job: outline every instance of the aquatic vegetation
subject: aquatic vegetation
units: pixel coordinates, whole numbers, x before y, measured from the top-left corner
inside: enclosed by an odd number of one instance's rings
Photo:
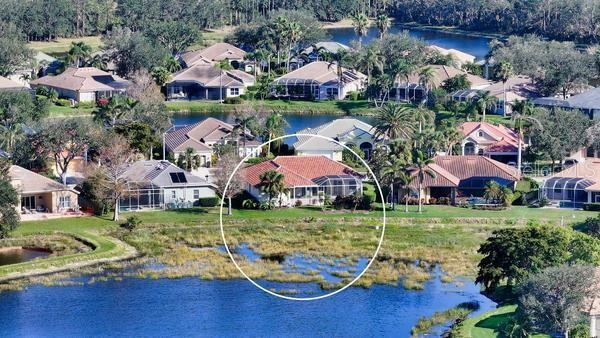
[[[412,336],[415,337],[421,334],[426,334],[435,326],[444,324],[466,318],[470,313],[479,309],[479,302],[465,302],[467,303],[462,303],[453,308],[440,312],[436,312],[430,317],[421,317],[411,331]]]

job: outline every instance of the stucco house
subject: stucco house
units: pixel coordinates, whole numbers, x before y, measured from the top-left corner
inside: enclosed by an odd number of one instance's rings
[[[456,63],[459,67],[467,63],[475,63],[476,57],[470,54],[461,51],[456,49],[448,49],[435,45],[430,45],[429,48],[430,51],[436,52],[444,56],[451,55]]]
[[[322,60],[320,53],[337,54],[341,50],[349,51],[350,47],[344,44],[338,42],[332,41],[322,41],[314,44],[302,50],[301,54],[307,56],[310,62]]]
[[[243,132],[233,125],[217,119],[210,117],[202,121],[164,134],[164,144],[165,150],[174,154],[175,160],[189,148],[193,148],[200,157],[202,166],[210,167],[212,163],[213,147],[217,144],[235,143],[239,150],[239,156],[244,157],[250,154],[256,154],[259,149],[261,142],[257,141],[251,133],[247,131]],[[231,135],[235,131],[237,135]]]
[[[338,67],[335,63],[331,63],[323,61],[315,61],[280,77],[274,80],[270,85],[270,90],[271,96],[278,97],[321,100],[332,99],[344,99],[351,92],[357,92],[362,91],[365,87],[366,75],[354,70],[345,68],[341,68],[341,83],[338,74]]]
[[[421,196],[425,203],[428,203],[431,198],[449,198],[450,202],[454,204],[459,197],[479,197],[483,196],[486,184],[491,181],[495,181],[502,186],[507,187],[514,190],[516,182],[520,180],[521,176],[517,169],[489,158],[481,156],[468,155],[466,156],[436,156],[428,167],[435,173],[435,177],[426,174],[423,184]],[[409,184],[414,196],[417,196],[419,185],[418,179],[416,178]],[[418,174],[413,171],[413,175]]]
[[[538,106],[549,108],[560,108],[570,110],[578,110],[588,115],[590,118],[595,119],[600,118],[600,86],[589,90],[580,94],[575,95],[565,99],[554,97],[544,97],[533,100],[533,103]]]
[[[464,137],[460,143],[462,155],[483,155],[504,163],[513,162],[517,162],[518,152],[518,135],[516,131],[503,125],[495,125],[485,122],[464,122],[458,127]],[[525,148],[525,143],[522,141],[521,147]]]
[[[19,166],[12,165],[9,170],[9,175],[13,186],[19,195],[20,199],[18,210],[23,214],[41,214],[66,215],[66,214],[79,211],[78,196],[78,192],[71,188],[55,181]]]
[[[0,77],[0,91],[9,91],[14,92],[23,91],[27,91],[30,89],[29,88],[22,84],[5,77],[1,76]]]
[[[183,69],[173,75],[170,81],[166,84],[168,100],[223,100],[230,97],[237,97],[244,94],[247,87],[254,85],[256,79],[252,75],[240,70],[222,70],[211,64],[195,64],[188,68]]]
[[[357,192],[362,194],[362,177],[350,167],[323,156],[278,156],[276,158],[243,168],[238,172],[244,183],[244,187],[247,192],[259,201],[268,201],[269,196],[260,190],[261,175],[268,171],[273,170],[281,173],[284,177],[284,184],[288,191],[274,198],[274,203],[279,203],[283,206],[293,206],[299,203],[303,205],[318,205],[323,203],[324,196],[328,195],[333,199],[337,196],[348,196]]]
[[[214,185],[208,183],[206,179],[195,176],[167,161],[146,160],[134,162],[126,169],[124,175],[128,188],[119,202],[119,210],[124,211],[133,211],[159,209],[188,208],[198,204],[199,198],[216,197]]]
[[[552,175],[543,182],[540,189],[540,197],[546,197],[552,202],[562,207],[575,208],[581,208],[584,203],[600,203],[600,160],[596,159],[591,159],[584,162],[575,164],[562,171]]]
[[[239,48],[228,43],[220,42],[200,50],[191,51],[183,54],[181,58],[184,67],[190,67],[197,64],[202,65],[211,64],[225,60],[226,60],[236,69],[240,67],[246,55],[246,52]]]
[[[73,100],[79,102],[92,102],[103,97],[110,97],[115,94],[125,94],[127,89],[130,85],[129,81],[114,75],[93,67],[81,67],[79,68],[69,67],[62,73],[58,75],[48,75],[29,82],[34,91],[37,87],[43,86],[51,88],[58,92],[59,97]]]
[[[377,140],[374,134],[374,128],[369,124],[354,118],[340,118],[314,128],[309,128],[298,131],[298,134],[311,134],[323,136],[331,138],[349,147],[356,146],[360,148],[364,153],[367,160],[369,159],[374,148]],[[319,137],[299,136],[298,141],[293,144],[297,155],[306,156],[322,155],[330,159],[337,161],[342,161],[342,155],[344,148],[338,144]]]

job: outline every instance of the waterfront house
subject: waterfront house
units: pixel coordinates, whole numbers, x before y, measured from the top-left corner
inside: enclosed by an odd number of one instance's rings
[[[253,85],[255,81],[254,76],[239,70],[222,70],[210,64],[195,64],[188,68],[183,69],[173,75],[170,81],[166,84],[168,100],[222,100],[232,97],[238,97],[244,94],[247,87]]]
[[[220,42],[200,50],[192,51],[182,54],[181,59],[184,67],[190,67],[194,65],[205,65],[223,61],[226,60],[236,69],[240,68],[246,55],[245,51],[228,43]]]
[[[336,66],[338,64],[321,61],[315,61],[280,77],[274,80],[270,86],[270,92],[272,96],[277,97],[304,99],[324,100],[329,99],[344,99],[351,92],[357,92],[362,91],[365,87],[366,75],[354,70]]]
[[[242,168],[239,174],[243,181],[247,192],[259,201],[267,201],[269,196],[260,190],[261,180],[261,175],[268,171],[274,170],[284,175],[284,184],[287,189],[285,193],[275,197],[273,202],[277,204],[281,202],[281,206],[308,205],[318,205],[322,204],[326,195],[333,199],[337,196],[345,196],[352,195],[357,192],[362,194],[362,177],[350,167],[323,156],[278,156],[276,158]]]
[[[553,203],[563,207],[580,208],[585,203],[600,203],[600,160],[596,159],[591,159],[584,162],[574,164],[566,169],[551,176],[545,180],[541,186],[540,193],[540,197],[546,197]]]
[[[322,58],[327,54],[332,55],[337,54],[341,50],[349,51],[350,47],[341,43],[333,41],[322,41],[308,47],[302,50],[301,54],[307,56],[310,62],[319,61],[329,61]]]
[[[429,48],[431,51],[436,52],[442,55],[446,56],[451,55],[457,66],[461,67],[463,65],[469,63],[475,63],[476,57],[470,54],[454,49],[448,49],[435,45],[430,45]]]
[[[418,71],[409,75],[408,79],[404,78],[400,78],[396,79],[394,86],[395,97],[397,101],[417,103],[422,103],[426,101],[428,92],[431,88],[440,87],[449,79],[459,75],[465,75],[470,83],[470,89],[483,89],[491,85],[492,82],[479,76],[473,75],[455,67],[443,65],[428,65],[434,71],[434,75],[430,83],[424,83]]]
[[[483,155],[504,163],[516,162],[518,154],[518,135],[516,131],[501,124],[497,125],[485,122],[464,122],[458,128],[464,136],[460,144],[462,155]]]
[[[572,96],[566,99],[554,97],[544,97],[533,100],[533,103],[538,106],[549,108],[560,108],[570,110],[578,110],[589,116],[590,118],[595,119],[600,118],[600,87],[597,87],[577,95]]]
[[[455,204],[457,198],[479,197],[483,196],[487,182],[495,181],[503,187],[507,187],[514,190],[516,182],[520,180],[521,176],[517,169],[487,157],[474,155],[456,156],[443,155],[432,158],[434,162],[427,167],[435,173],[435,178],[425,174],[421,195],[425,203],[429,203],[431,199],[447,198],[451,204]],[[409,185],[412,191],[414,196],[417,196],[419,185],[418,179],[416,176]],[[414,170],[412,175],[418,175]]]
[[[244,157],[250,154],[258,153],[260,144],[248,130],[244,132],[238,127],[215,118],[210,117],[202,121],[164,134],[164,146],[166,151],[173,153],[175,160],[189,148],[192,148],[200,158],[202,166],[207,167],[211,166],[213,151],[216,144],[222,145],[230,143],[235,144],[239,150],[239,156]]]
[[[13,165],[9,169],[9,176],[12,184],[19,196],[19,201],[18,210],[25,216],[24,219],[29,219],[61,216],[79,213],[78,200],[78,192],[67,186],[19,166]]]
[[[127,89],[130,85],[130,82],[117,76],[93,67],[81,67],[79,68],[69,67],[62,73],[58,75],[48,75],[30,82],[32,89],[42,86],[54,89],[58,92],[59,97],[73,100],[79,102],[92,102],[104,97],[108,98],[115,94],[125,94]]]
[[[131,163],[124,173],[127,189],[119,201],[119,210],[124,211],[132,211],[160,209],[189,208],[199,204],[199,198],[216,197],[215,187],[205,179],[191,174],[167,161],[147,160]]]
[[[369,159],[376,143],[376,139],[374,135],[374,128],[369,124],[354,118],[340,118],[314,128],[308,128],[298,131],[299,134],[313,134],[328,137],[333,139],[348,147],[357,146],[364,152],[365,159]],[[322,138],[306,136],[299,136],[298,141],[293,144],[297,155],[306,156],[322,155],[336,161],[342,161],[342,155],[344,148],[338,144]]]

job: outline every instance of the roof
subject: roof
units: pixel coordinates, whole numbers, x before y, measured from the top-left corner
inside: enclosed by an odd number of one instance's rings
[[[119,90],[127,88],[130,84],[130,82],[116,75],[111,74],[93,67],[83,67],[79,68],[69,67],[63,73],[54,76],[50,75],[31,81],[30,84],[40,86],[46,86],[75,91],[85,92]]]
[[[25,86],[12,80],[2,76],[0,76],[0,91],[4,90],[9,91],[13,91],[26,90],[29,89]]]
[[[352,142],[353,139],[359,138],[367,134],[371,139],[373,136],[373,127],[369,124],[354,118],[343,118],[333,120],[327,123],[314,128],[307,128],[296,132],[299,134],[314,134],[324,136],[341,141]],[[306,136],[298,136],[298,141],[294,143],[295,150],[337,150],[342,147],[338,144],[322,138]]]
[[[19,166],[12,165],[9,170],[9,175],[14,186],[20,194],[44,193],[48,192],[65,191],[74,191],[74,190],[60,183],[41,175]]]
[[[566,169],[551,176],[548,180],[555,178],[578,178],[587,180],[591,181],[592,185],[587,187],[585,190],[592,191],[600,191],[600,160],[595,159],[592,159],[581,162],[569,167]]]
[[[272,83],[272,85],[305,84],[323,85],[328,84],[332,85],[339,83],[336,64],[323,61],[315,61],[295,70],[276,79]],[[342,68],[342,83],[349,83],[354,81],[367,79],[365,75],[357,71],[345,68]]]
[[[476,57],[470,54],[454,49],[448,49],[435,45],[430,45],[429,48],[443,55],[449,55],[449,54],[453,55],[456,60],[461,64],[469,63],[474,63],[476,58]]]
[[[485,122],[464,122],[459,127],[459,129],[467,139],[468,138],[482,146],[486,152],[513,152],[518,150],[518,136],[516,131],[500,124],[499,125],[495,125]],[[483,131],[491,140],[479,137],[476,133],[479,131]]]
[[[243,50],[228,43],[223,42],[219,42],[204,49],[188,52],[182,55],[181,57],[187,66],[189,67],[195,64],[208,63],[215,61],[228,60],[243,60],[246,54]]]
[[[336,175],[349,175],[359,177],[359,174],[349,167],[343,164],[330,159],[324,156],[277,156],[279,157],[246,167],[240,170],[240,175],[247,182],[253,186],[257,186],[261,183],[260,176],[271,169],[280,172],[284,175],[284,183],[287,187],[308,186],[317,186],[315,180],[323,176]]]
[[[429,65],[422,68],[428,67],[433,69],[435,73],[434,78],[432,81],[432,85],[436,87],[440,87],[445,81],[458,75],[465,74],[467,78],[471,84],[471,88],[483,88],[489,86],[492,82],[479,76],[467,73],[466,71],[451,66],[441,65]],[[408,83],[415,84],[421,83],[419,72],[418,71],[411,74],[408,79]],[[399,79],[395,82],[398,84],[406,84],[405,79]]]
[[[212,87],[216,88],[225,87],[243,87],[247,84],[254,84],[254,77],[251,75],[241,71],[229,71],[221,70],[210,64],[195,64],[188,68],[183,69],[175,73],[168,83],[187,82],[192,82],[197,83],[205,87]]]
[[[323,41],[315,44],[306,48],[301,52],[305,54],[310,54],[316,51],[315,50],[315,46],[317,51],[319,50],[322,49],[327,51],[327,52],[335,54],[336,53],[340,50],[348,50],[351,48],[350,47],[344,44],[334,41]]]
[[[600,109],[600,86],[589,90],[580,94],[575,95],[570,97],[565,100],[561,98],[553,97],[545,97],[539,98],[534,100],[533,103],[537,105],[548,106],[554,106],[567,108],[580,109]]]
[[[484,91],[488,91],[491,95],[500,99],[504,99],[504,88],[506,86],[507,102],[513,102],[517,100],[523,100],[536,97],[539,95],[530,77],[522,75],[514,76],[507,79],[506,84],[500,81],[492,84],[490,86],[483,88]]]
[[[151,160],[132,162],[124,174],[125,179],[131,183],[151,184],[160,187],[197,186],[213,186],[202,178],[193,175],[167,161]],[[179,179],[174,180],[170,175],[171,173],[183,175],[183,179]]]

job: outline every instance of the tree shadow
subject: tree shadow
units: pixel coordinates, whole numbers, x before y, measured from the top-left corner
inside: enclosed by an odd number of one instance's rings
[[[501,314],[493,315],[477,323],[474,327],[489,329],[491,329],[497,332],[507,324],[515,313],[507,313]]]
[[[206,214],[209,212],[204,208],[182,208],[178,209],[170,209],[167,211],[179,214],[194,215]]]

